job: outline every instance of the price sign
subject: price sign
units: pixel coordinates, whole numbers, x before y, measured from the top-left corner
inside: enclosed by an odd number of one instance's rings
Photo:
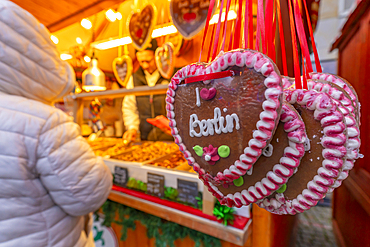
[[[158,197],[163,197],[164,195],[164,176],[151,173],[148,173],[147,176],[147,191],[148,193]]]
[[[115,166],[114,171],[114,183],[120,186],[126,186],[126,184],[128,180],[129,176],[128,177],[128,172],[127,168],[119,167],[120,166]]]
[[[197,182],[193,182],[180,179],[177,179],[177,183],[178,183],[177,187],[179,195],[178,193],[178,196],[179,200],[185,202],[192,204],[196,206],[197,204],[197,200],[194,198],[198,196],[198,184]]]

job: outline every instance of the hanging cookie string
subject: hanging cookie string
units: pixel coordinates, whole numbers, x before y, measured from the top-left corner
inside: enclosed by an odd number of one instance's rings
[[[308,12],[306,0],[303,0],[303,3],[305,10],[307,22],[312,46],[315,59],[316,71],[319,73],[323,72],[321,67],[319,58],[316,46],[311,23],[309,12]]]
[[[227,0],[227,4],[226,8],[225,19],[223,29],[224,29],[223,32],[223,38],[221,50],[224,51],[225,51],[225,43],[227,30],[228,14],[230,9],[231,1],[232,0]]]
[[[241,14],[242,12],[242,0],[237,0],[235,4],[235,8],[237,9],[237,16],[235,30],[233,44],[232,49],[236,49],[240,47],[241,30],[242,18]],[[236,5],[238,2],[238,6]]]
[[[282,64],[283,68],[283,72],[285,76],[288,76],[287,61],[286,54],[285,41],[283,24],[282,20],[280,4],[280,0],[277,0],[276,3],[277,11],[277,15],[279,30],[280,39],[281,51]]]
[[[257,29],[256,44],[255,49],[259,51],[260,51],[260,47],[262,47],[262,53],[267,54],[266,39],[266,35],[265,26],[263,0],[258,0],[257,3]]]
[[[221,0],[220,11],[219,13],[217,26],[215,35],[215,39],[213,44],[213,48],[212,59],[213,60],[215,59],[218,48],[218,45],[220,33],[222,21],[221,20],[224,3],[224,0]],[[210,48],[212,47],[211,45]]]
[[[211,51],[213,46],[214,38],[216,27],[216,25],[213,25],[212,30],[212,32],[210,42],[211,42],[209,46],[208,47],[208,51],[206,61],[209,62],[210,62],[211,55]]]
[[[313,72],[308,46],[305,32],[304,28],[301,14],[300,9],[298,5],[298,1],[297,0],[293,0],[294,14],[299,41],[301,48],[302,53],[307,63],[306,64],[307,67],[309,72]],[[303,64],[302,62],[302,66],[303,68]]]
[[[209,22],[212,15],[214,5],[215,1],[216,0],[210,0],[210,3],[208,11],[206,23],[205,28],[203,33],[203,37],[201,47],[200,54],[198,62],[202,61],[201,60],[202,53],[204,46],[205,40],[207,36],[209,26]]]
[[[265,3],[265,26],[266,34],[265,32],[266,37],[267,51],[266,55],[270,58],[275,62],[275,59],[272,54],[273,52],[273,36],[272,32],[273,18],[273,0],[266,0]]]
[[[290,26],[292,39],[293,57],[294,67],[295,85],[296,89],[302,89],[302,86],[300,76],[300,69],[299,64],[298,49],[297,42],[296,38],[295,25],[293,17],[292,6],[291,1],[292,3],[292,0],[288,0],[289,12],[290,22]]]

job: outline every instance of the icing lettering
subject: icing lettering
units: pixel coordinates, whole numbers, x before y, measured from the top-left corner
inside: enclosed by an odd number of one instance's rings
[[[199,88],[196,88],[196,104],[199,108],[201,104],[200,101],[199,92]]]
[[[238,130],[240,129],[239,119],[236,113],[230,115],[226,115],[226,117],[221,116],[221,110],[217,106],[214,110],[214,118],[205,120],[199,120],[197,114],[191,114],[189,122],[189,133],[191,137],[198,137],[211,135],[224,133],[229,133],[233,132],[234,126],[234,119],[235,121],[235,129]],[[194,129],[199,126],[199,133]],[[226,122],[226,126],[224,125]]]

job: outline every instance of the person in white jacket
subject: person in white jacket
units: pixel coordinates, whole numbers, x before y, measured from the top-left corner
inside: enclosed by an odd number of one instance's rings
[[[107,198],[112,185],[112,175],[101,159],[95,156],[88,144],[80,134],[80,128],[63,112],[51,106],[53,101],[64,96],[73,89],[75,81],[74,73],[70,65],[60,59],[55,46],[50,39],[50,32],[30,14],[10,1],[0,0],[0,247],[16,246],[39,247],[46,246],[51,247],[94,246],[91,228],[92,220],[89,214],[99,208]]]

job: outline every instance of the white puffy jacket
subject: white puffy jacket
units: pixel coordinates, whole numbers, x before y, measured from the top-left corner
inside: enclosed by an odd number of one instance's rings
[[[80,135],[80,129],[66,114],[50,105],[55,100],[64,96],[73,89],[75,79],[73,70],[67,63],[61,60],[46,28],[27,12],[10,1],[0,0],[0,247],[37,246],[63,247],[78,246],[94,246],[88,214],[101,206],[107,198],[111,187],[112,175],[101,159],[95,156],[86,142]]]

